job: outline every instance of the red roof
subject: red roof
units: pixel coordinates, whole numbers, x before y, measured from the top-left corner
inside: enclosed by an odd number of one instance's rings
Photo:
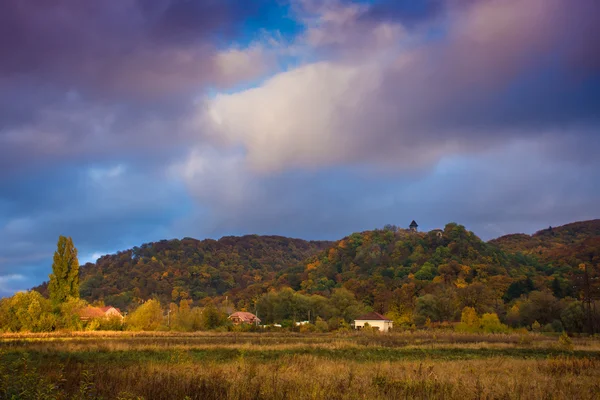
[[[228,317],[231,319],[237,318],[238,319],[242,322],[248,322],[252,323],[252,322],[256,321],[260,322],[260,318],[259,320],[254,314],[247,312],[236,312],[232,314]]]
[[[389,319],[378,313],[374,312],[369,312],[371,313],[364,314],[354,320],[375,320],[390,321]]]
[[[113,309],[113,308],[120,313],[120,309],[117,308],[112,306],[106,306],[104,307],[100,307],[101,310],[105,313],[111,309]]]
[[[105,316],[104,312],[101,308],[88,306],[78,311],[79,317],[85,319],[96,318],[100,318]]]

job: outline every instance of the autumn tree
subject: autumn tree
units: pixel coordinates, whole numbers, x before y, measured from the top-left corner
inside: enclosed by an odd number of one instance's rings
[[[204,330],[209,330],[217,328],[226,324],[228,320],[226,314],[218,310],[213,304],[209,304],[203,309],[201,323]]]
[[[15,332],[23,331],[40,332],[49,331],[53,330],[56,324],[56,316],[51,312],[52,306],[49,301],[36,291],[20,292],[9,298],[0,299],[0,330],[4,331]]]
[[[147,301],[130,314],[127,319],[127,326],[129,330],[140,331],[154,331],[161,327],[163,323],[163,311],[160,302],[154,299],[152,299]]]
[[[58,240],[57,249],[54,255],[53,263],[52,267],[53,273],[49,275],[50,280],[49,285],[49,291],[50,297],[54,304],[59,304],[64,302],[70,297],[75,298],[79,298],[79,264],[77,256],[77,250],[73,244],[71,237],[66,237],[61,235]]]
[[[480,327],[481,321],[474,307],[464,307],[461,316],[461,323],[457,326],[457,330],[464,332],[477,332]]]

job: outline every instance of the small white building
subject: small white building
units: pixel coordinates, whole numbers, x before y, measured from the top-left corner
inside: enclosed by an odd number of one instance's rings
[[[366,323],[369,326],[382,332],[388,332],[393,326],[393,322],[382,315],[378,313],[374,312],[370,312],[359,317],[354,320],[354,328],[358,330],[363,329]]]

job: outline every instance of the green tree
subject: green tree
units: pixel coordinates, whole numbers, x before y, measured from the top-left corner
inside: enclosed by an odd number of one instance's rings
[[[213,304],[208,304],[204,309],[202,313],[202,326],[205,330],[209,330],[217,328],[224,325],[228,322],[227,315],[216,308]]]
[[[482,315],[480,322],[481,324],[481,329],[486,333],[504,333],[508,332],[508,327],[501,323],[496,313],[487,313]]]
[[[29,292],[18,292],[14,296],[0,300],[0,329],[6,331],[15,332],[24,331],[39,332],[50,331],[54,329],[56,325],[56,315],[52,313],[50,301],[42,297],[42,295],[35,291]]]
[[[49,285],[49,290],[50,298],[55,305],[63,303],[70,297],[75,298],[79,298],[79,263],[77,257],[77,250],[73,244],[72,238],[60,235],[57,245],[57,249],[54,255],[53,263],[52,267],[53,273],[49,275],[50,280]]]
[[[521,325],[530,326],[535,320],[544,325],[550,323],[554,320],[560,318],[563,307],[563,304],[548,291],[534,291],[529,294],[529,298],[520,306]]]
[[[428,262],[427,262],[423,264],[423,265],[415,274],[415,278],[421,280],[427,280],[429,281],[433,279],[435,275],[436,269],[434,265]]]
[[[146,331],[153,331],[158,329],[163,323],[163,311],[159,301],[153,299],[147,301],[136,309],[135,311],[131,313],[127,319],[127,326],[129,330]]]
[[[339,317],[349,322],[361,314],[365,312],[365,307],[355,299],[354,293],[344,288],[339,288],[334,290],[330,300],[330,304],[332,308],[333,317]]]
[[[584,308],[583,304],[579,301],[572,301],[564,308],[560,315],[561,321],[566,331],[571,332],[575,332],[579,333],[585,330],[586,317]]]
[[[420,297],[416,300],[415,316],[415,323],[420,326],[424,326],[428,319],[431,321],[440,321],[440,316],[438,302],[435,296],[431,294],[427,294]]]
[[[58,327],[62,329],[73,330],[81,330],[84,324],[82,322],[78,313],[89,305],[85,300],[69,297],[65,302],[61,303],[59,308],[60,312],[58,323],[59,323]]]

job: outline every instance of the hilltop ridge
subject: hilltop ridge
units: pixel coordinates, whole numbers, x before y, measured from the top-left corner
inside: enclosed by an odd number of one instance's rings
[[[89,263],[81,267],[81,296],[88,301],[100,301],[126,309],[154,296],[164,303],[186,300],[199,304],[226,300],[238,308],[245,308],[269,291],[287,288],[308,295],[330,296],[336,289],[344,288],[363,304],[378,312],[414,307],[417,297],[430,294],[455,302],[458,295],[462,304],[472,305],[482,312],[498,308],[498,301],[509,302],[534,290],[549,291],[560,297],[577,295],[573,282],[575,272],[581,263],[598,264],[600,249],[600,220],[591,220],[541,230],[532,235],[518,234],[508,235],[486,242],[463,226],[453,223],[447,224],[442,231],[418,232],[393,226],[351,234],[337,241],[308,241],[277,236],[228,236],[217,240],[177,239],[145,244],[116,254],[103,256],[94,263]],[[43,285],[38,290],[44,292]]]

